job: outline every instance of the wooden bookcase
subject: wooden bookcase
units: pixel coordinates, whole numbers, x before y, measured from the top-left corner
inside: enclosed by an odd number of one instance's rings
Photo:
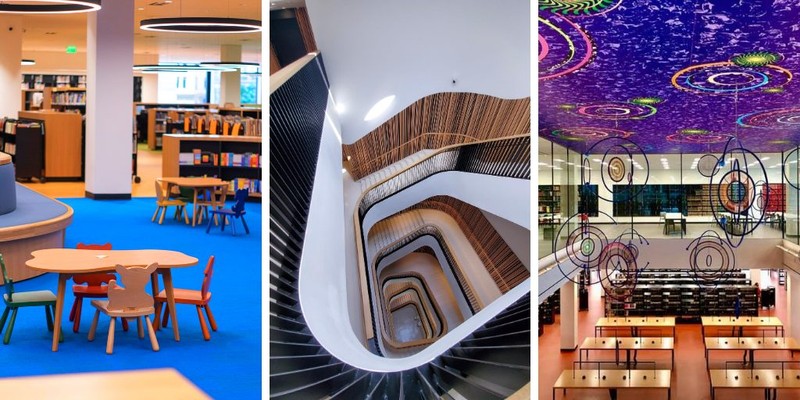
[[[250,198],[261,198],[261,189],[262,170],[260,162],[262,151],[261,146],[262,142],[261,137],[245,136],[235,136],[176,134],[163,134],[162,177],[214,176],[226,181],[241,180],[250,180]],[[228,155],[238,155],[243,159],[248,154],[253,161],[253,165],[244,166],[238,165],[223,165],[226,158],[231,159]],[[207,163],[199,164],[194,164],[193,156],[196,150],[211,158]],[[217,158],[215,163],[212,158]]]
[[[50,111],[20,111],[17,116],[21,119],[40,121],[44,122],[45,138],[45,178],[74,179],[79,180],[83,178],[83,122],[81,114]]]
[[[198,105],[197,109],[193,107],[187,108],[147,108],[147,141],[149,150],[154,150],[162,148],[162,136],[166,133],[183,133],[183,120],[185,115],[190,114],[205,114],[209,112],[208,109]]]
[[[85,115],[86,107],[86,88],[68,87],[49,87],[44,89],[43,93],[44,99],[42,107],[43,110],[53,109],[59,111],[77,111]]]
[[[262,119],[262,109],[253,107],[238,107],[232,108],[219,108],[218,111],[220,115],[227,115],[243,117],[249,117],[257,119]]]

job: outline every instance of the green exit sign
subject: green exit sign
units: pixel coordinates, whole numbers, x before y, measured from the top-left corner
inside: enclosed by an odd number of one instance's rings
[[[75,46],[67,46],[66,49],[66,53],[70,54],[74,54],[77,53],[77,47]]]

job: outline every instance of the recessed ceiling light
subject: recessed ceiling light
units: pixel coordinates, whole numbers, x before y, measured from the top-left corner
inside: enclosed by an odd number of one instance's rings
[[[564,162],[564,160],[556,158],[554,159],[553,160],[553,161],[560,162]]]
[[[770,157],[768,156],[766,157],[764,157],[760,160],[765,161],[770,159]]]

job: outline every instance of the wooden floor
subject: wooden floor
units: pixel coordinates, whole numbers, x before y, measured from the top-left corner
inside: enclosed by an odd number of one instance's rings
[[[132,192],[132,197],[155,197],[155,189],[154,185],[155,179],[161,177],[161,172],[162,160],[161,151],[152,151],[148,150],[146,144],[139,144],[138,148],[137,163],[137,174],[141,179],[141,183],[134,183],[131,176]],[[48,181],[45,183],[39,183],[35,181],[30,183],[22,183],[27,187],[40,193],[51,197],[68,198],[80,198],[85,197],[85,182],[58,182]]]
[[[711,400],[709,379],[705,368],[704,347],[702,342],[701,325],[697,324],[680,324],[676,325],[675,364],[672,380],[672,399]],[[560,351],[559,316],[556,316],[556,323],[552,325],[545,325],[545,333],[538,338],[538,393],[539,399],[552,399],[552,387],[563,369],[572,368],[572,362],[578,360],[578,351]],[[590,288],[590,310],[579,312],[579,344],[586,338],[594,335],[594,324],[603,314],[601,293],[603,289],[594,284]],[[762,282],[762,287],[776,286],[776,306],[770,310],[762,309],[761,315],[779,317],[787,326],[786,311],[786,288],[777,284],[777,270],[770,274],[770,282]],[[763,390],[753,390],[719,390],[716,397],[718,400],[764,399]],[[618,400],[666,399],[666,393],[650,390],[618,390]],[[608,391],[598,390],[568,390],[566,399],[597,400],[606,400],[610,399]],[[669,352],[639,352],[638,360],[666,360],[658,366],[668,368]],[[789,352],[770,352],[759,353],[756,359],[790,359]],[[732,359],[741,358],[740,354],[734,354],[730,352],[718,352],[712,355],[712,360]],[[800,391],[779,391],[778,396],[781,400],[792,399],[800,399]],[[593,352],[591,356],[592,360],[614,360],[613,352]],[[560,391],[556,394],[558,400],[565,399]],[[800,360],[800,356],[795,356],[794,360]]]

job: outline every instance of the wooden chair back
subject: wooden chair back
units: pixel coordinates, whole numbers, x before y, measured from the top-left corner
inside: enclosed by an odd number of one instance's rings
[[[206,296],[209,290],[212,277],[213,273],[213,265],[215,260],[215,256],[210,256],[206,267],[204,271],[204,277],[203,282],[201,288],[201,299],[205,299]]]
[[[4,286],[7,296],[7,302],[13,302],[12,298],[14,291],[13,284],[13,280],[9,278],[2,254],[0,254],[0,270],[2,270],[2,275]]]
[[[96,273],[78,274],[73,276],[73,282],[77,284],[86,284],[89,286],[102,286],[102,284],[108,284],[111,280],[115,279],[114,273],[98,272]],[[90,244],[78,243],[76,246],[77,249],[100,250],[112,250],[112,246],[111,243],[99,244]]]
[[[117,284],[116,280],[112,280],[109,284],[108,297],[109,301],[107,309],[116,311],[152,307],[154,303],[153,297],[145,291],[145,287],[150,281],[152,273],[156,271],[158,267],[158,263],[153,263],[146,267],[136,266],[125,267],[121,265],[116,265],[116,271],[120,276],[125,286],[122,287]]]
[[[157,201],[160,202],[167,200],[164,194],[163,180],[162,182],[160,179],[156,179],[155,182],[155,186]]]

